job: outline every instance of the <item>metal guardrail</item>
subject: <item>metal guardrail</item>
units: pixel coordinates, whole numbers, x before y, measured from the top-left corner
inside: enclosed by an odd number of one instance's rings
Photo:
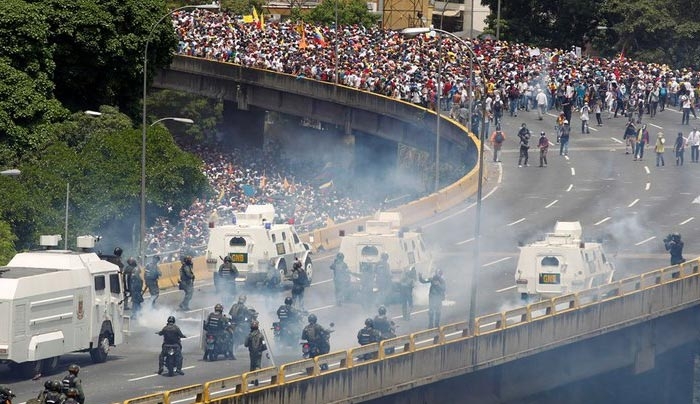
[[[414,353],[440,345],[450,344],[465,339],[531,323],[546,318],[585,308],[595,304],[629,295],[694,276],[700,276],[700,258],[679,265],[656,270],[590,289],[533,303],[529,305],[498,313],[477,317],[475,333],[470,333],[469,324],[463,321],[392,338],[381,342],[330,353],[313,358],[262,369],[204,383],[126,400],[123,404],[147,404],[179,402],[214,403],[244,395],[249,392],[303,381],[330,373],[379,362],[392,357]],[[321,369],[321,364],[327,364],[328,368]],[[252,384],[257,379],[258,385]]]

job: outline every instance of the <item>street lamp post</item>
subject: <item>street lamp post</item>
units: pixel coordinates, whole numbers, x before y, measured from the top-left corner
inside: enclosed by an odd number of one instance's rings
[[[151,26],[147,36],[144,49],[143,72],[142,116],[142,138],[141,163],[140,210],[140,227],[138,248],[141,264],[145,266],[145,250],[144,246],[145,238],[145,225],[146,187],[145,183],[146,175],[146,153],[147,115],[146,96],[147,98],[147,85],[148,47],[151,37],[156,27],[165,19],[169,17],[175,12],[186,9],[219,9],[219,6],[215,4],[207,4],[203,5],[188,5],[176,8],[164,15]]]
[[[479,67],[479,73],[482,83],[483,88],[481,96],[481,112],[482,116],[480,133],[478,134],[479,140],[477,191],[476,212],[475,216],[473,266],[471,277],[471,286],[469,314],[469,325],[473,333],[475,330],[476,306],[477,286],[477,274],[479,266],[480,256],[480,234],[483,186],[483,158],[486,127],[486,104],[484,98],[486,95],[486,81],[484,75],[484,71],[471,45],[466,42],[454,34],[441,29],[431,28],[407,28],[401,31],[404,35],[413,36],[425,33],[433,32],[452,37],[463,45],[468,51],[474,64]],[[474,75],[470,69],[470,78]],[[438,126],[435,130],[440,130]]]

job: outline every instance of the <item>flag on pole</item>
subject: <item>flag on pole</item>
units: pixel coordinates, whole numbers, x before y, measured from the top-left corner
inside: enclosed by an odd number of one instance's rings
[[[259,24],[259,18],[256,10],[254,6],[252,10],[253,21],[256,25]]]
[[[320,31],[318,27],[317,26],[314,30],[313,35],[316,42],[322,47],[326,45],[325,39]]]
[[[258,17],[260,17],[259,21],[258,26],[259,29],[264,31],[265,28],[264,23],[264,14],[261,10],[260,16]]]

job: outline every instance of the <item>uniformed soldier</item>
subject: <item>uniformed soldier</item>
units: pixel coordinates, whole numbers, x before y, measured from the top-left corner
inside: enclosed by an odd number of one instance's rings
[[[401,278],[400,283],[400,303],[401,301],[403,320],[409,321],[411,316],[411,312],[413,305],[413,291],[416,278],[416,274],[415,267],[411,267],[410,269],[404,271]]]
[[[154,255],[151,262],[146,265],[144,276],[144,280],[147,288],[151,297],[152,306],[155,306],[157,300],[159,296],[159,288],[158,279],[162,276],[162,272],[160,270],[158,266],[160,259],[159,255]]]
[[[0,404],[11,404],[12,399],[17,396],[15,396],[15,395],[9,387],[5,386],[0,386]]]
[[[71,364],[68,368],[68,374],[63,378],[62,383],[62,390],[63,394],[67,395],[69,389],[74,389],[77,391],[77,395],[76,399],[80,404],[84,404],[85,398],[84,391],[82,387],[82,382],[78,375],[81,368],[76,364]]]
[[[252,321],[250,325],[250,332],[243,345],[248,348],[250,356],[250,371],[256,370],[261,368],[262,353],[268,349],[264,338],[259,329],[259,325],[258,321]]]
[[[385,306],[380,306],[378,309],[378,315],[375,316],[373,321],[374,327],[380,334],[381,339],[387,339],[395,337],[395,327],[393,322],[387,318],[387,310]]]
[[[177,370],[174,372],[181,375],[184,375],[182,368],[183,361],[181,339],[186,337],[175,323],[176,321],[174,316],[169,316],[165,327],[156,334],[163,336],[163,345],[178,345],[179,347],[176,360]],[[164,363],[164,350],[163,346],[159,358],[159,365],[157,373],[162,375]]]
[[[389,261],[388,263],[389,255],[385,252],[380,255],[380,261],[376,264],[375,268],[376,272],[376,280],[378,291],[379,289],[380,302],[388,303],[392,293],[392,282],[390,266]]]
[[[143,281],[141,278],[141,270],[137,265],[133,270],[133,271],[130,277],[130,287],[133,306],[132,311],[131,318],[136,319],[139,314],[141,309],[141,305],[144,301],[143,296]]]
[[[298,258],[299,257],[295,257],[295,261],[293,265],[292,278],[293,285],[292,288],[292,296],[294,304],[297,309],[304,310],[304,292],[309,283],[307,274]]]
[[[341,306],[344,300],[347,299],[351,279],[348,266],[344,261],[344,254],[339,252],[330,267],[334,274],[334,281],[336,305]]]
[[[219,280],[221,281],[225,291],[232,296],[236,296],[236,279],[239,273],[230,256],[225,256],[223,262],[220,266],[218,272]]]
[[[66,398],[62,391],[62,382],[58,380],[51,380],[49,390],[44,396],[42,404],[63,404]]]
[[[308,317],[308,323],[303,330],[301,338],[306,341],[311,345],[310,356],[311,358],[328,353],[330,349],[329,339],[331,331],[326,329],[317,323],[317,316],[311,313]],[[319,367],[323,370],[327,369],[327,364],[323,364]]]
[[[69,388],[65,394],[67,398],[66,399],[63,404],[81,404],[78,397],[79,397],[79,393],[77,389],[73,388]]]
[[[131,286],[131,278],[137,265],[137,261],[134,257],[130,257],[127,260],[127,264],[123,266],[122,271],[122,275],[124,283],[125,292],[124,297],[124,306],[125,310],[128,309],[130,297],[133,301],[133,290]],[[117,247],[114,252],[117,260],[121,263],[121,254],[122,256],[121,248]],[[117,252],[119,253],[117,256]]]
[[[359,330],[357,336],[358,343],[361,345],[366,345],[378,342],[382,339],[379,331],[374,328],[374,321],[370,318],[365,319],[365,327]],[[373,359],[377,357],[377,352],[362,354],[361,358],[365,360]]]
[[[181,310],[186,311],[190,310],[189,304],[193,296],[195,276],[193,272],[193,265],[192,256],[187,255],[183,260],[180,270],[180,287],[185,293],[183,300],[180,304],[179,307]]]

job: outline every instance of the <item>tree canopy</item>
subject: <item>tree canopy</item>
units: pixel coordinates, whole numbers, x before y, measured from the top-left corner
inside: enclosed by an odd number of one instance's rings
[[[623,52],[627,56],[648,62],[665,63],[675,67],[696,67],[700,65],[700,49],[693,43],[700,33],[700,22],[696,17],[700,11],[700,2],[693,0],[680,0],[671,2],[663,0],[640,0],[632,2],[625,0],[532,0],[527,2],[501,1],[500,39],[526,43],[536,46],[568,49],[572,46],[584,46],[588,41],[604,56],[612,57]],[[487,19],[488,32],[496,32],[496,12],[499,0],[482,0],[482,4],[489,6],[491,13]]]

